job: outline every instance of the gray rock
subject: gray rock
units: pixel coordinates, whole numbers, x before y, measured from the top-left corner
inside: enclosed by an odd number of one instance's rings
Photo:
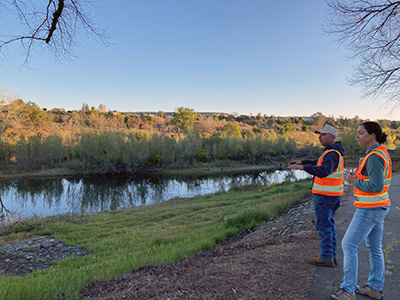
[[[20,250],[24,252],[36,252],[40,250],[40,245],[34,244],[32,245],[26,245],[21,247]]]
[[[46,248],[52,247],[56,245],[57,243],[53,240],[49,240],[47,241],[43,241],[45,242],[41,243],[41,247]]]

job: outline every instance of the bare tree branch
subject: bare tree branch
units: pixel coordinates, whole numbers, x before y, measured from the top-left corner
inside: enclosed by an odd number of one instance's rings
[[[4,51],[8,46],[16,42],[20,42],[26,54],[25,63],[28,63],[31,52],[35,49],[44,45],[54,56],[58,60],[71,59],[74,55],[74,48],[79,45],[79,38],[81,34],[91,34],[99,40],[105,45],[108,45],[108,38],[105,30],[101,29],[92,19],[88,11],[94,7],[92,0],[48,0],[43,6],[43,1],[23,0],[3,0],[0,6],[0,10],[6,10],[15,15],[25,29],[25,32],[21,32],[13,35],[0,35],[0,52]]]
[[[328,19],[324,27],[325,32],[335,35],[340,43],[350,52],[350,57],[359,61],[350,80],[350,84],[363,87],[363,97],[374,97],[385,96],[388,102],[395,106],[400,105],[400,58],[400,1],[376,0],[327,0],[328,12]]]
[[[58,21],[61,16],[64,6],[64,0],[59,0],[58,2],[58,6],[56,10],[53,14],[53,19],[51,23],[51,27],[50,27],[48,35],[45,40],[47,44],[48,43],[49,43],[53,34],[53,33],[56,29]],[[50,6],[50,1],[49,4]]]

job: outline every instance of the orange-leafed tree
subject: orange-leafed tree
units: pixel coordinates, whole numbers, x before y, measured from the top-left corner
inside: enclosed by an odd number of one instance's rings
[[[18,115],[18,113],[24,105],[23,101],[19,99],[18,95],[10,91],[11,90],[1,89],[0,92],[0,140],[5,130],[9,125],[11,120],[16,118]]]

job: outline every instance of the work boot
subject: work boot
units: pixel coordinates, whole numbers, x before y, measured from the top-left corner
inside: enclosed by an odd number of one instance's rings
[[[362,287],[358,285],[356,287],[356,293],[367,296],[374,300],[381,300],[383,299],[383,295],[382,291],[376,291],[369,286],[370,285],[365,285]]]
[[[339,264],[338,259],[339,258],[335,257],[333,259],[334,266],[338,266]],[[319,255],[315,255],[314,259],[315,258],[319,258]]]
[[[309,261],[310,264],[318,266],[330,267],[334,267],[334,260],[324,260],[320,258],[318,256],[316,257],[310,258]]]
[[[355,292],[351,293],[350,293],[343,288],[339,288],[335,293],[331,295],[331,299],[336,300],[354,300],[356,299]]]

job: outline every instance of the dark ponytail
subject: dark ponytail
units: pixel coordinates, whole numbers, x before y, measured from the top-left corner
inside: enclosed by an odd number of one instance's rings
[[[378,123],[369,121],[361,124],[361,126],[363,126],[369,134],[375,134],[377,142],[381,144],[385,143],[387,139],[387,134],[382,132],[382,128],[381,127]]]

